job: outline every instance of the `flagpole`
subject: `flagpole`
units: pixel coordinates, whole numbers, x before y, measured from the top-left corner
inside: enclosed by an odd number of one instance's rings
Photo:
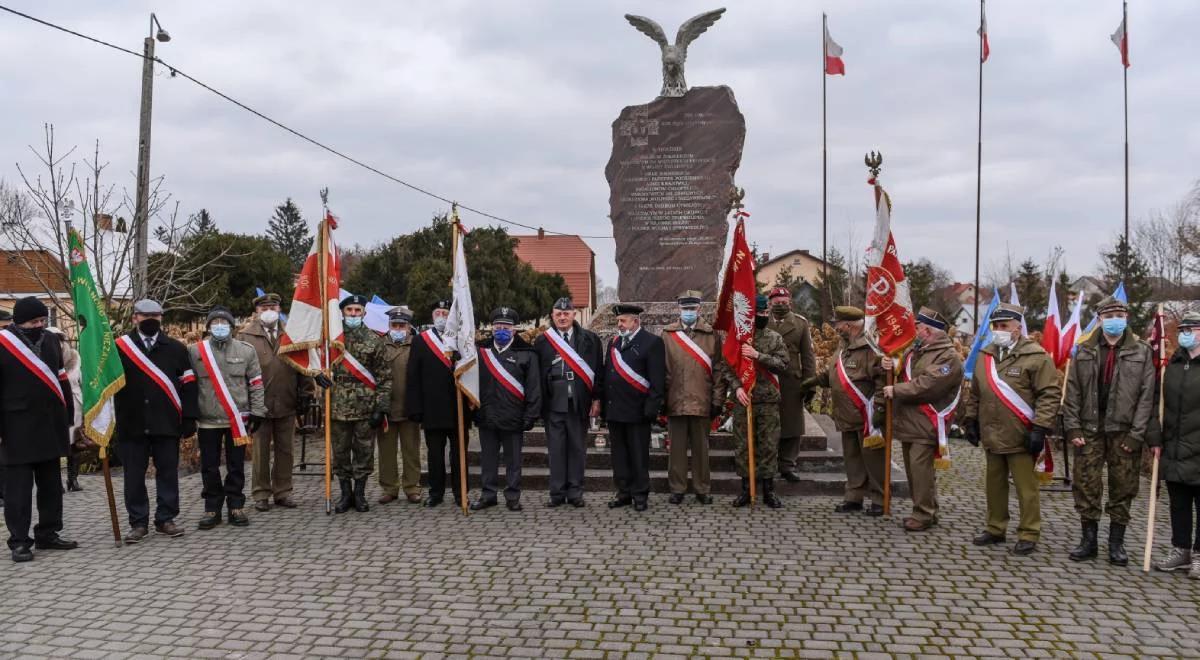
[[[973,334],[977,335],[979,327],[980,246],[981,242],[981,175],[982,153],[982,109],[983,87],[984,41],[985,0],[980,0],[980,24],[978,86],[977,141],[977,181],[975,237]]]
[[[832,291],[829,280],[828,269],[827,240],[827,118],[826,95],[827,73],[826,69],[828,53],[827,46],[827,15],[823,12],[822,17],[823,30],[821,39],[823,55],[821,60],[822,120],[822,261],[823,277],[831,311],[832,309]]]
[[[1128,50],[1127,44],[1122,53],[1123,86],[1124,102],[1124,239],[1128,251],[1129,241],[1129,142],[1128,119],[1128,68],[1125,64]],[[1122,24],[1124,32],[1124,43],[1128,44],[1127,2],[1123,2],[1123,19]],[[1122,280],[1126,279],[1128,272],[1122,272]]]
[[[468,493],[466,468],[466,440],[463,403],[463,396],[459,389],[456,374],[455,381],[455,393],[457,409],[458,450],[460,485],[459,483],[461,508],[464,516],[468,515]],[[452,203],[452,282],[457,273],[453,272],[457,264],[457,252],[459,248],[460,222],[457,210],[457,203]],[[468,328],[464,330],[474,333],[474,328]],[[460,327],[458,331],[463,333],[464,329]]]
[[[318,233],[318,264],[320,283],[320,293],[322,320],[322,371],[326,377],[331,379],[330,360],[329,314],[328,295],[328,250],[329,244],[328,207],[324,205],[324,211]],[[331,421],[331,387],[324,387],[324,424],[325,450],[324,475],[326,514],[332,515],[332,477],[331,470],[332,462]]]
[[[1143,566],[1143,572],[1149,572],[1151,567],[1151,554],[1153,545],[1158,487],[1158,479],[1160,463],[1160,455],[1156,454],[1153,459],[1150,489],[1150,497],[1147,521],[1147,531],[1144,549]],[[1159,302],[1154,323],[1156,328],[1160,331],[1158,340],[1159,388],[1158,415],[1161,431],[1165,415],[1165,393],[1163,389],[1165,384],[1166,337],[1162,333],[1165,329],[1165,325],[1162,321],[1163,305]]]

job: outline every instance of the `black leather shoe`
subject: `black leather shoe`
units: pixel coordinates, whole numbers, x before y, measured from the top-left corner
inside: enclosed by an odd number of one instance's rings
[[[634,510],[638,512],[645,512],[648,508],[648,503],[645,501],[635,501],[633,505]]]
[[[134,527],[125,535],[123,540],[125,544],[138,544],[146,538],[148,534],[148,528],[143,526],[137,526],[139,527]]]
[[[862,502],[853,502],[845,501],[835,506],[835,512],[840,513],[845,513],[861,511],[864,509]]]
[[[608,508],[613,509],[633,505],[633,501],[632,498],[622,497],[616,497],[607,503]]]
[[[205,512],[198,524],[198,528],[201,530],[211,530],[221,523],[221,514],[218,512]]]
[[[685,495],[682,493],[672,493],[668,501],[672,504],[680,504],[684,501]]]
[[[1006,542],[1006,537],[1002,535],[996,535],[986,530],[975,536],[972,540],[973,545],[978,546],[986,546],[998,544],[1002,544]]]
[[[243,527],[249,526],[250,522],[243,509],[233,509],[229,511],[228,518],[229,522],[232,526]]]
[[[574,507],[578,508],[582,508],[586,505],[584,499],[581,497],[577,498],[568,500],[569,504],[570,504]]]
[[[266,512],[270,510],[271,506],[269,501],[265,499],[260,500],[256,500],[254,506],[256,511],[262,512]]]
[[[495,500],[478,500],[469,505],[470,510],[474,511],[478,511],[497,506],[498,502]]]
[[[863,512],[864,515],[874,517],[881,517],[884,513],[882,505],[875,503],[873,503],[864,507]]]
[[[440,497],[429,497],[425,502],[425,507],[432,508],[442,504],[444,498]]]
[[[711,495],[705,494],[697,494],[696,497],[697,502],[703,505],[708,505],[712,503],[713,499]]]
[[[523,510],[523,507],[519,501],[513,500],[515,501],[506,501],[506,507],[509,511],[513,511],[515,512]]]
[[[1020,540],[1012,547],[1011,554],[1019,556],[1027,556],[1033,553],[1036,548],[1036,543],[1031,541],[1024,540]]]
[[[40,550],[70,550],[78,548],[78,543],[62,538],[56,534],[48,539],[35,541],[35,547]]]
[[[547,508],[555,508],[560,506],[566,503],[566,500],[562,499],[551,498],[547,503]]]
[[[12,561],[17,563],[33,561],[34,555],[31,549],[28,546],[22,545],[11,550]]]
[[[781,477],[786,481],[792,483],[796,483],[801,481],[802,479],[796,472],[792,471],[786,471],[781,473]]]

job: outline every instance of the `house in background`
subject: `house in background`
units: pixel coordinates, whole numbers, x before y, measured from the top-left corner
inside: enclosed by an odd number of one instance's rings
[[[773,258],[766,254],[762,255],[761,261],[757,266],[755,275],[757,280],[766,284],[768,288],[774,285],[780,274],[790,269],[790,277],[795,280],[802,280],[814,286],[818,284],[825,267],[826,262],[819,257],[811,254],[809,250],[795,249],[783,253]],[[838,267],[830,265],[830,270]]]
[[[0,254],[0,308],[10,311],[18,299],[35,296],[50,309],[49,324],[62,330],[70,336],[74,335],[73,306],[71,297],[69,277],[62,265],[48,250],[2,250]]]
[[[577,235],[548,235],[540,229],[537,235],[511,235],[517,242],[514,252],[519,260],[530,265],[536,271],[549,274],[560,274],[564,279],[573,303],[580,312],[580,322],[586,324],[597,306],[596,274],[593,250]]]

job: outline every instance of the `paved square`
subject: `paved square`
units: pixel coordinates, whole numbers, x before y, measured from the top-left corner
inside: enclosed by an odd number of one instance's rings
[[[1114,568],[1102,560],[1077,565],[1065,557],[1079,533],[1069,493],[1042,494],[1045,536],[1035,556],[1016,559],[1000,548],[978,549],[968,543],[983,517],[982,452],[956,442],[955,465],[940,482],[941,524],[926,534],[905,534],[894,521],[833,514],[834,497],[786,498],[784,510],[734,510],[723,496],[712,506],[668,504],[664,494],[653,494],[648,514],[604,508],[609,493],[589,493],[587,509],[544,508],[545,493],[525,492],[523,513],[496,508],[465,518],[451,505],[432,510],[402,502],[377,506],[378,486],[370,484],[371,512],[325,516],[318,478],[296,477],[301,509],[251,513],[250,528],[194,529],[202,507],[198,474],[182,479],[184,538],[153,537],[140,546],[113,548],[100,478],[83,478],[84,492],[66,494],[67,534],[84,545],[71,553],[38,552],[36,561],[21,566],[0,560],[0,656],[84,657],[171,656],[256,658],[297,656],[388,657],[494,656],[616,658],[704,655],[769,657],[968,656],[1200,656],[1200,583],[1178,574],[1141,573],[1140,561],[1147,504],[1146,481],[1137,502],[1128,546],[1139,567]],[[1159,550],[1169,539],[1166,511],[1159,511]],[[894,519],[907,509],[903,500],[896,502]]]

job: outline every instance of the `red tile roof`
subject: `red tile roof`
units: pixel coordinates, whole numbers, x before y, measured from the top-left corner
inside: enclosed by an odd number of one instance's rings
[[[67,276],[60,263],[50,252],[42,250],[22,250],[18,251],[6,250],[0,252],[0,294],[42,294],[48,290],[58,293],[68,292],[70,288]]]
[[[594,293],[594,253],[583,239],[576,235],[548,235],[512,235],[517,241],[515,252],[518,259],[529,264],[536,270],[543,273],[557,273],[563,276],[571,296],[577,306],[591,308],[595,306]]]

